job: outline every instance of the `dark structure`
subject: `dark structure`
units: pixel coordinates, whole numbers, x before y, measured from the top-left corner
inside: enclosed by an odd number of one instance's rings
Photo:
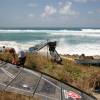
[[[50,52],[54,52],[56,47],[57,43],[56,41],[52,42],[48,42],[47,46],[48,45],[49,46],[49,50]]]
[[[60,64],[61,64],[62,60],[59,54],[57,53],[56,48],[57,42],[55,41],[53,42],[48,42],[47,44],[49,48],[50,55],[52,56],[54,62],[56,62]]]
[[[77,64],[81,64],[91,66],[91,65],[94,66],[100,66],[100,59],[75,59],[75,60]]]
[[[49,51],[53,61],[57,63],[61,64],[62,60],[60,56],[56,50],[57,42],[55,41],[51,42],[41,43],[39,44],[29,48],[29,52],[35,53],[36,52],[40,50],[46,46],[50,47],[49,48]]]

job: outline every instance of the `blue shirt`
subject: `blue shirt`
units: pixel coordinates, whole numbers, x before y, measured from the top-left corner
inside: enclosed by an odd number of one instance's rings
[[[21,51],[18,52],[18,58],[22,58],[26,57],[26,53],[25,52],[21,50]]]

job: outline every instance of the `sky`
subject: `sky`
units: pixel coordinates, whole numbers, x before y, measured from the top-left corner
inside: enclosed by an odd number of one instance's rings
[[[0,0],[0,27],[91,27],[96,28],[100,27],[100,0]]]

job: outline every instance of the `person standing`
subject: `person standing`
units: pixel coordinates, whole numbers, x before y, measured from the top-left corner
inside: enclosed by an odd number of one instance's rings
[[[5,52],[5,48],[6,50],[5,46],[1,46],[3,47],[0,47],[0,52]]]
[[[49,48],[50,55],[52,56],[52,60],[57,63],[61,64],[62,60],[61,58],[55,49],[56,49],[57,42],[55,41],[53,42],[48,42],[48,44],[47,44]]]

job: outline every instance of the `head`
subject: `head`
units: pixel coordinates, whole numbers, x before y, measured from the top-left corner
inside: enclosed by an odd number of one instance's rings
[[[10,48],[9,51],[9,53],[14,54],[15,53],[15,49],[14,48]]]
[[[85,54],[81,54],[81,56],[85,57]]]
[[[2,47],[5,48],[5,46]]]

